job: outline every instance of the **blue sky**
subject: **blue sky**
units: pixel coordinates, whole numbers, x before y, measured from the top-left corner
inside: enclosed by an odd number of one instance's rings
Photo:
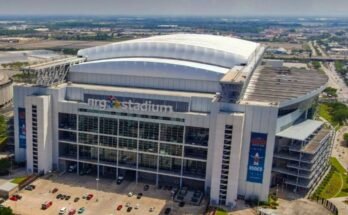
[[[0,15],[141,15],[187,15],[202,16],[206,15],[213,16],[266,16],[348,16],[348,0],[0,0]]]

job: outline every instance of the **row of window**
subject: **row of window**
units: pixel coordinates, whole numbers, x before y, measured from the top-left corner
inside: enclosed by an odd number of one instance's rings
[[[137,159],[138,161],[138,167],[144,169],[153,171],[157,171],[157,168],[159,171],[166,172],[176,174],[181,174],[181,169],[183,169],[183,175],[195,177],[200,177],[204,178],[206,169],[206,162],[197,161],[189,160],[178,158],[166,157],[155,155],[132,152],[119,150],[103,149],[102,148],[98,150],[98,148],[85,146],[80,146],[78,150],[76,145],[68,144],[61,143],[59,147],[59,151],[60,156],[69,158],[73,159],[77,159],[77,153],[80,160],[92,161],[97,162],[98,160],[98,153],[99,155],[99,161],[103,163],[114,165],[118,164],[120,166],[128,167],[132,167],[132,168],[137,166]]]
[[[184,126],[180,125],[164,124],[160,124],[158,123],[129,120],[107,118],[101,117],[89,116],[79,115],[78,131],[82,131],[113,135],[117,135],[127,137],[138,137],[144,139],[155,140],[159,139],[163,141],[179,143],[183,143],[184,135]],[[209,129],[207,128],[194,127],[186,126],[185,141],[188,144],[207,146],[209,138]],[[70,114],[60,113],[59,117],[59,122],[60,128],[76,130],[76,115]],[[76,142],[76,135],[62,132],[59,138],[68,138],[64,140]]]
[[[200,159],[207,159],[207,148],[201,148],[186,146],[164,143],[160,143],[156,142],[139,140],[139,146],[136,139],[119,138],[119,142],[117,146],[117,138],[113,137],[105,136],[100,136],[100,146],[111,147],[117,149],[121,149],[132,150],[137,151],[137,150],[150,153],[165,155],[177,156],[181,157],[183,154],[185,158],[186,157]],[[79,143],[86,144],[94,145],[98,146],[98,136],[90,134],[80,133],[79,138]]]

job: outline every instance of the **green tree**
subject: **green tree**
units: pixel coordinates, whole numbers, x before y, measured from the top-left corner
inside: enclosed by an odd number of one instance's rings
[[[0,215],[14,215],[14,214],[11,208],[9,207],[2,207],[4,206],[0,207]]]
[[[9,169],[11,165],[10,161],[8,160],[10,159],[4,158],[2,159],[0,159],[0,175],[3,174],[7,174]]]
[[[343,138],[346,145],[348,145],[348,133],[344,133]]]

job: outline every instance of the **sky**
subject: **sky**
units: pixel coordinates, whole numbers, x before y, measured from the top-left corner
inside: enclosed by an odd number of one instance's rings
[[[147,15],[154,15],[185,16],[189,15],[194,16],[348,16],[348,0],[0,0],[0,15],[122,15],[140,16]]]

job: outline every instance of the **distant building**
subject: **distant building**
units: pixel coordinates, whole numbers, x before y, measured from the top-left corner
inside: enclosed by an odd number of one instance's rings
[[[321,122],[312,120],[314,110],[313,105],[326,85],[328,78],[318,71],[260,65],[265,48],[261,44],[229,37],[188,34],[176,34],[133,40],[80,50],[77,55],[86,58],[86,62],[71,66],[68,76],[68,82],[46,87],[35,84],[16,84],[15,89],[15,156],[17,161],[27,161],[27,172],[47,172],[54,169],[114,179],[121,175],[131,181],[162,185],[168,185],[204,191],[214,205],[234,206],[237,199],[257,198],[262,201],[267,201],[271,186],[283,186],[295,192],[306,192],[317,183],[328,167],[328,159],[332,144],[330,144],[331,132]]]

